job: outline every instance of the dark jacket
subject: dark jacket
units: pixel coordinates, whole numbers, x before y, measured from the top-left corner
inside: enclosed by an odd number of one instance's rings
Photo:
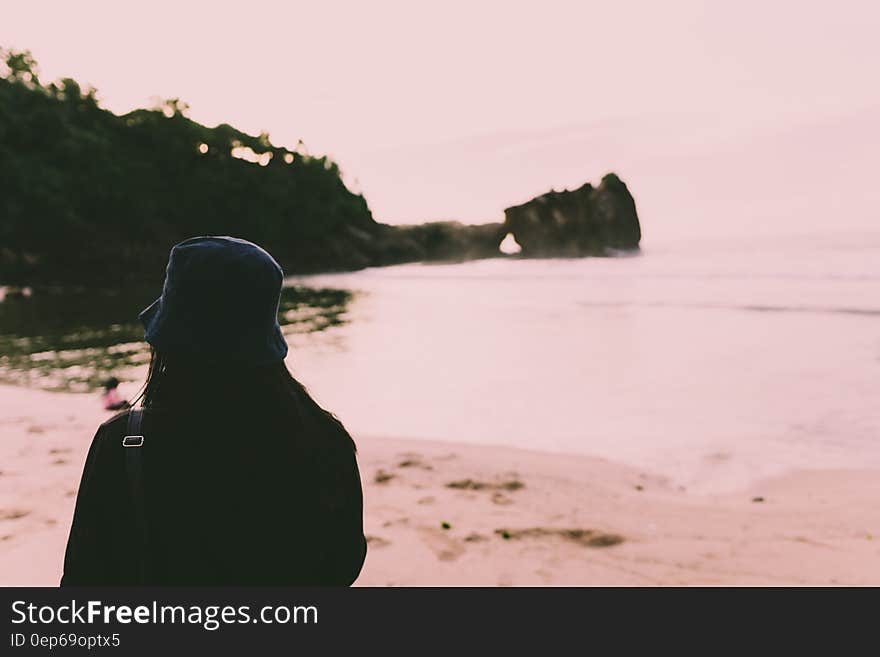
[[[269,417],[242,417],[234,413],[191,413],[183,417],[148,409],[142,422],[146,441],[142,449],[149,533],[148,542],[149,585],[349,585],[357,578],[367,553],[362,520],[362,490],[352,441],[343,428],[329,416],[316,419],[307,440],[292,434],[300,431]],[[130,555],[137,544],[122,441],[127,425],[127,411],[102,424],[93,440],[83,472],[65,558],[62,585],[129,585],[136,582],[136,561]]]

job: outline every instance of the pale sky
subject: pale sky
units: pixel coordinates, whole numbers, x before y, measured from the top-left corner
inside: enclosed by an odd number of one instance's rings
[[[846,126],[850,116],[872,126],[880,108],[880,45],[880,4],[874,2],[750,1],[534,2],[262,2],[47,2],[31,0],[3,7],[0,45],[33,51],[45,80],[67,75],[97,87],[102,105],[119,113],[151,103],[151,97],[180,97],[191,105],[190,117],[210,125],[224,121],[252,133],[267,129],[276,143],[292,146],[301,138],[313,153],[326,153],[338,161],[351,185],[365,194],[378,220],[400,222],[445,218],[479,221],[500,219],[502,209],[552,187],[577,185],[615,168],[629,182],[638,202],[640,188],[648,193],[665,167],[647,165],[660,153],[691,160],[797,128],[814,135],[812,126]]]

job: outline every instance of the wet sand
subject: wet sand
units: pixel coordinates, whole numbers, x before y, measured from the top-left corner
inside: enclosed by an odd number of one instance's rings
[[[695,494],[651,473],[599,459],[504,448],[359,436],[359,460],[365,491],[365,529],[371,548],[357,585],[757,585],[791,585],[880,584],[880,473],[874,470],[803,469],[724,495]],[[56,585],[60,576],[64,547],[86,450],[97,425],[110,415],[101,410],[96,396],[52,393],[0,385],[0,585]]]

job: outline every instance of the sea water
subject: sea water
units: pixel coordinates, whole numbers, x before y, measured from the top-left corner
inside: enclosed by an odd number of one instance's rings
[[[450,441],[592,455],[626,463],[667,477],[687,490],[727,491],[791,469],[880,467],[880,238],[877,234],[807,235],[661,245],[630,257],[548,260],[493,259],[452,265],[407,265],[350,273],[296,278],[297,283],[354,290],[344,324],[324,332],[291,336],[290,367],[324,405],[337,414],[359,441],[388,437]]]

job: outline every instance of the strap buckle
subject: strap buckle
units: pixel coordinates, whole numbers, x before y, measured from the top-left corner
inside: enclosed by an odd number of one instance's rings
[[[144,435],[128,435],[123,438],[122,445],[124,447],[142,447],[144,443]]]

